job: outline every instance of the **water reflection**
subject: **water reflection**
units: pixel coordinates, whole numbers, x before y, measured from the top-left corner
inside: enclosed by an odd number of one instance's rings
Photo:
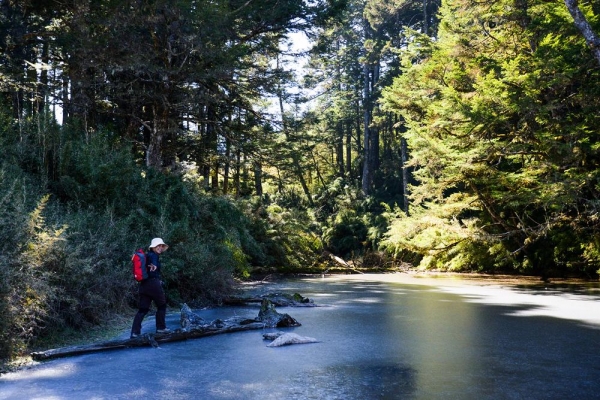
[[[408,296],[402,297],[401,308],[396,304],[395,318],[387,319],[390,326],[389,331],[398,332],[397,340],[404,341],[409,350],[407,356],[409,356],[414,369],[418,371],[417,378],[417,387],[422,388],[429,388],[423,393],[433,393],[429,390],[434,388],[434,393],[446,386],[453,387],[457,385],[450,381],[456,376],[461,376],[465,384],[469,386],[471,377],[470,371],[481,369],[477,356],[468,350],[478,345],[480,328],[478,314],[480,310],[447,295],[419,290]],[[424,301],[423,292],[429,300]],[[403,316],[411,316],[411,319],[401,318]]]

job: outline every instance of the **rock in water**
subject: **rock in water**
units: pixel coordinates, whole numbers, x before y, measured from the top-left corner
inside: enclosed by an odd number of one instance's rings
[[[283,335],[286,332],[278,331],[276,332],[268,332],[263,334],[263,339],[266,340],[270,340],[272,341]]]
[[[261,304],[261,308],[258,315],[258,320],[264,323],[266,327],[296,327],[302,325],[296,320],[287,314],[281,314],[276,311],[275,307],[271,301],[267,299],[263,299]]]
[[[301,336],[297,334],[293,333],[284,333],[284,334],[276,338],[274,341],[267,345],[267,347],[279,347],[281,346],[295,344],[314,343],[319,342],[314,338]]]
[[[184,302],[181,307],[180,323],[183,331],[187,331],[196,326],[203,325],[207,323],[199,316],[193,312],[189,306]]]

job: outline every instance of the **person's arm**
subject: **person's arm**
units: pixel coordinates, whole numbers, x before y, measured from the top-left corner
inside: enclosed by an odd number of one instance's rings
[[[148,255],[148,268],[150,272],[154,272],[158,269],[157,265],[159,265],[158,260],[158,256],[157,254],[153,252],[149,252]]]

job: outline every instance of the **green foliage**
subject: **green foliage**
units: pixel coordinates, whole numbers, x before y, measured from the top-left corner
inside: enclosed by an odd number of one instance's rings
[[[320,254],[322,250],[319,228],[311,214],[302,205],[300,208],[284,207],[274,200],[268,202],[258,201],[241,202],[240,204],[248,217],[252,220],[252,236],[256,238],[262,250],[263,258],[252,264],[268,271],[290,272],[306,270]],[[285,203],[289,197],[285,195],[277,198]]]
[[[78,137],[76,132],[64,135],[64,143],[55,159],[57,167],[57,179],[51,182],[51,188],[60,198],[64,202],[87,205],[97,209],[108,207],[114,209],[117,214],[126,214],[139,195],[139,189],[142,184],[142,173],[132,160],[130,150],[123,146],[119,138],[109,131],[99,131],[87,138]],[[66,127],[67,132],[72,130]]]
[[[52,276],[51,267],[61,259],[64,228],[54,229],[46,226],[42,214],[47,204],[48,196],[41,197],[31,212],[27,212],[35,197],[35,190],[25,184],[23,176],[7,178],[5,169],[0,169],[0,218],[3,228],[0,232],[0,239],[2,248],[0,260],[2,280],[0,284],[0,320],[0,336],[2,344],[0,348],[0,359],[10,358],[26,349],[37,337],[57,316],[52,306],[59,296],[59,289],[51,284]]]
[[[79,137],[72,132],[61,132],[64,139],[48,163],[58,167],[53,174],[27,174],[32,171],[9,155],[22,143],[7,139],[2,150],[5,160],[14,161],[0,167],[0,221],[1,275],[0,336],[2,340],[0,358],[5,359],[25,351],[39,340],[63,330],[84,329],[111,319],[113,314],[128,312],[136,303],[136,284],[131,276],[130,258],[135,248],[148,246],[152,237],[161,236],[171,247],[164,257],[164,274],[170,303],[175,305],[182,301],[218,301],[232,290],[235,277],[247,277],[253,263],[264,263],[267,257],[262,246],[253,235],[256,221],[248,217],[228,198],[206,196],[201,189],[173,174],[141,169],[132,162],[127,149],[107,131]],[[41,176],[46,185],[35,179]]]
[[[324,231],[323,238],[325,245],[334,253],[344,257],[348,256],[354,252],[358,252],[362,249],[367,238],[367,226],[360,216],[353,210],[343,210],[336,215],[330,227]]]
[[[421,19],[422,5],[403,1],[329,1],[338,14],[323,16],[328,23],[318,40],[307,83],[319,84],[318,109],[299,118],[299,105],[284,116],[282,135],[262,120],[253,103],[262,92],[278,92],[283,102],[285,81],[271,67],[282,34],[300,23],[295,18],[326,6],[322,3],[258,1],[246,4],[211,2],[147,2],[130,13],[128,2],[72,2],[51,10],[43,4],[6,3],[13,19],[0,14],[1,48],[0,146],[0,358],[12,357],[60,330],[87,329],[135,306],[136,286],[130,271],[130,254],[159,235],[171,246],[163,257],[168,297],[172,306],[184,301],[218,302],[232,291],[235,279],[245,279],[255,272],[309,272],[324,250],[374,266],[386,264],[380,252],[422,268],[458,271],[512,271],[541,274],[597,274],[600,269],[599,192],[600,70],[562,3],[501,1],[482,3],[446,0],[435,19],[436,2],[426,4],[429,19]],[[206,176],[215,176],[212,194],[226,187],[219,177],[226,169],[237,196],[250,196],[254,185],[267,188],[260,196],[241,198],[207,195]],[[405,172],[400,150],[403,139],[408,140],[411,176],[409,215],[393,207],[403,199]],[[57,99],[56,87],[69,87],[63,97],[65,126],[56,125],[47,99]],[[368,198],[358,188],[366,157],[376,170]],[[21,66],[40,57],[52,64],[64,63],[63,75]],[[364,107],[370,115],[371,145],[380,152],[364,156]],[[399,60],[404,69],[378,102],[379,91],[396,73]],[[583,9],[596,29],[600,23],[592,5]],[[184,161],[203,171],[180,175]],[[373,91],[364,99],[365,79],[372,79]],[[165,170],[141,168],[145,153],[147,163]],[[435,32],[439,21],[439,38],[420,34]]]
[[[594,221],[597,211],[598,156],[593,143],[597,143],[598,121],[592,110],[598,106],[598,68],[589,69],[595,62],[562,3],[532,2],[521,8],[508,1],[477,5],[461,0],[451,0],[442,5],[440,35],[436,42],[417,36],[404,54],[405,71],[384,94],[387,108],[401,113],[408,128],[406,135],[411,151],[411,162],[418,184],[410,189],[414,204],[410,218],[403,216],[393,223],[386,244],[390,248],[405,248],[423,255],[422,266],[449,269],[488,269],[512,267],[520,271],[540,273],[557,269],[595,271],[599,266],[589,263],[594,259],[583,255],[579,243],[592,243],[597,231]],[[492,254],[482,249],[495,249]]]
[[[339,178],[332,181],[330,185],[323,188],[317,195],[315,201],[316,208],[315,214],[322,227],[322,239],[325,248],[333,253],[343,257],[359,257],[368,251],[377,249],[382,238],[387,228],[388,222],[382,212],[386,206],[377,203],[374,197],[364,197],[359,189],[351,187],[345,180]]]

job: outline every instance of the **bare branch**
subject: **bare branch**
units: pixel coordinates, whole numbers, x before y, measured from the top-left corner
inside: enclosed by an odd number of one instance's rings
[[[593,30],[590,24],[585,17],[581,11],[578,6],[578,0],[565,0],[565,3],[570,13],[574,19],[575,26],[579,29],[581,33],[584,37],[587,43],[590,47],[592,51],[594,56],[600,65],[600,38]]]

